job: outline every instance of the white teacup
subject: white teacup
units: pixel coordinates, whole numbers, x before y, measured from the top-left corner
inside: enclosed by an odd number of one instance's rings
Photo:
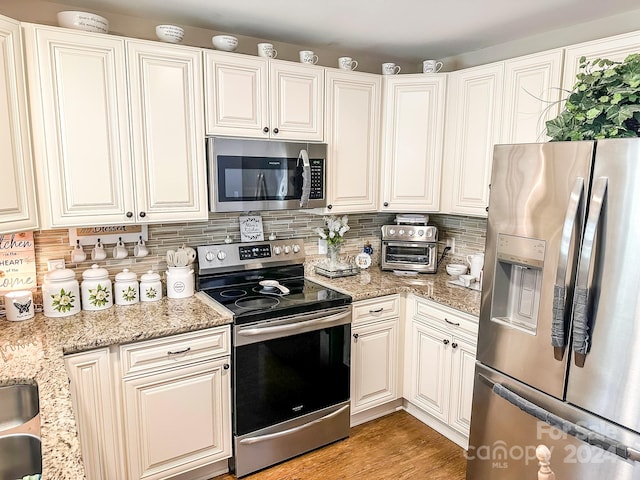
[[[466,274],[464,275],[460,275],[459,278],[462,283],[465,287],[469,287],[471,284],[475,282],[475,276]]]
[[[443,63],[439,61],[433,60],[424,60],[423,63],[423,73],[435,73],[439,72],[443,65]]]
[[[5,295],[5,307],[7,320],[12,321],[20,321],[29,319],[34,317],[34,306],[32,293],[29,291],[15,291],[9,292]]]
[[[338,66],[340,69],[347,70],[356,70],[357,66],[358,66],[358,62],[352,59],[352,57],[348,57],[344,56],[346,57],[339,57],[338,60]]]
[[[80,241],[78,240],[76,245],[72,251],[71,254],[71,261],[74,263],[78,263],[82,262],[86,260],[86,254],[80,244]]]
[[[106,251],[103,244],[102,245],[99,239],[92,250],[92,260],[96,261],[100,261],[106,259],[107,255]]]
[[[392,75],[400,73],[401,67],[392,62],[387,62],[382,64],[382,74],[385,75]]]
[[[303,50],[299,52],[299,58],[301,63],[310,64],[316,64],[320,58],[316,55],[315,55],[313,51],[307,50]]]
[[[147,246],[142,238],[141,237],[134,247],[134,256],[137,257],[144,257],[148,255],[149,251]]]
[[[257,48],[258,56],[268,58],[277,58],[277,51],[271,43],[258,43]]]
[[[128,256],[128,252],[124,244],[121,239],[120,239],[116,245],[114,246],[112,254],[114,259],[123,259],[127,257]]]

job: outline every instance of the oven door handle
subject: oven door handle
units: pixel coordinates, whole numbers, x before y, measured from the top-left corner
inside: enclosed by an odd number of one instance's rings
[[[351,406],[345,404],[343,407],[322,417],[305,424],[279,432],[243,439],[238,443],[245,445],[255,444],[258,443],[293,434],[300,431],[322,422],[332,418],[341,414]]]
[[[388,241],[384,241],[384,244],[387,246],[411,247],[430,248],[435,248],[435,242],[408,242]]]
[[[350,309],[345,310],[347,311],[327,316],[323,316],[305,321],[296,321],[292,323],[288,323],[283,325],[269,326],[260,326],[244,329],[240,329],[237,331],[237,335],[242,336],[253,336],[287,332],[306,329],[317,326],[337,322],[351,315]]]

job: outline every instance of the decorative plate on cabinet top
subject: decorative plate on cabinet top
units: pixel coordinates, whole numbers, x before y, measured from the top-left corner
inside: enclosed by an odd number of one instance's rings
[[[371,256],[368,254],[363,252],[358,254],[355,258],[355,262],[358,267],[362,269],[366,269],[367,268],[371,265],[372,261]]]

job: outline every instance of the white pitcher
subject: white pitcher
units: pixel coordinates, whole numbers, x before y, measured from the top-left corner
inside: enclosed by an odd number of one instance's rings
[[[474,276],[478,282],[480,279],[480,275],[484,265],[484,253],[479,253],[481,254],[468,255],[467,260],[470,266],[470,274]]]

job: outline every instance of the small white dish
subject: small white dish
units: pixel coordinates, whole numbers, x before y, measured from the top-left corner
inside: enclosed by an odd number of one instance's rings
[[[228,35],[218,35],[212,37],[212,42],[214,47],[219,50],[230,52],[234,51],[238,45],[238,40],[236,37]]]
[[[108,33],[109,29],[109,21],[103,17],[89,12],[73,11],[62,11],[57,14],[58,25],[62,27],[97,33]]]
[[[368,269],[372,262],[371,256],[364,252],[362,252],[355,256],[355,262],[358,267],[362,269]]]
[[[157,25],[155,29],[156,35],[159,40],[170,43],[178,43],[182,42],[184,35],[184,29],[178,26],[172,25]]]
[[[449,264],[446,266],[446,270],[449,275],[456,276],[466,274],[468,268],[466,265],[462,264]]]

